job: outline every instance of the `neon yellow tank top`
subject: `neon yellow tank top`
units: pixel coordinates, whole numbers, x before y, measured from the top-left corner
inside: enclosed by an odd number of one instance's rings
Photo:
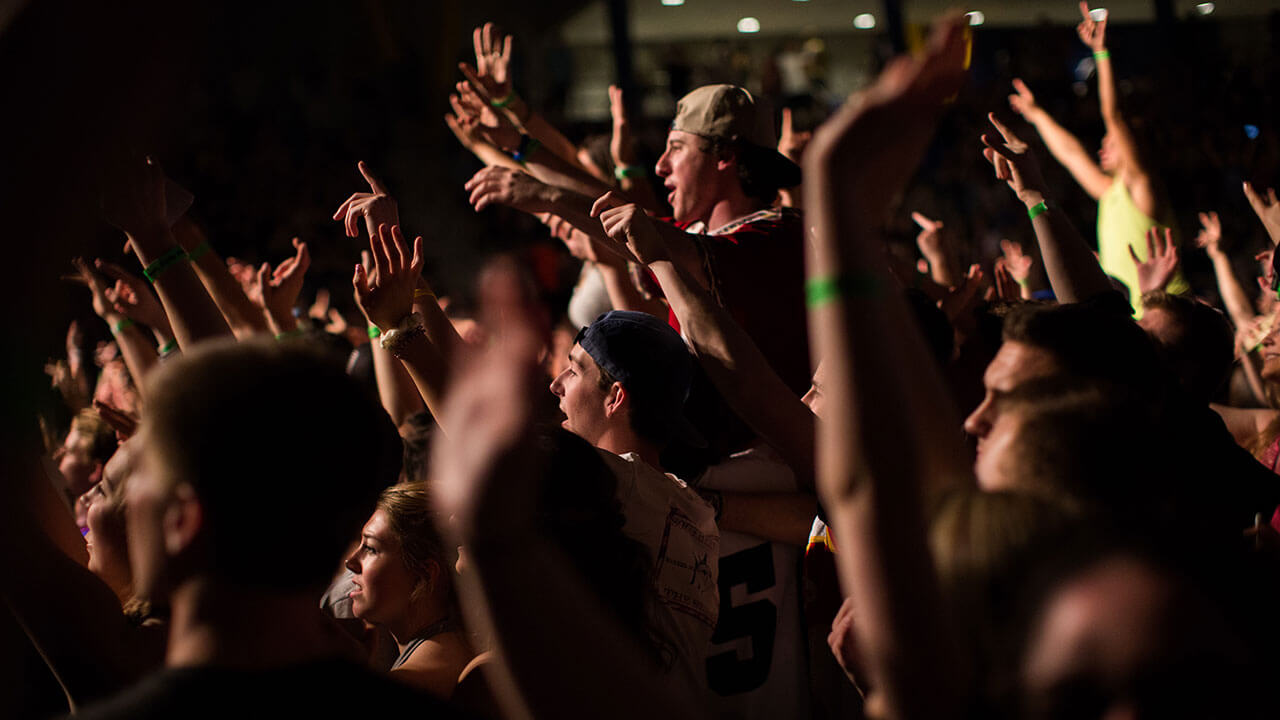
[[[1162,224],[1143,213],[1134,203],[1123,181],[1116,178],[1099,199],[1097,230],[1100,264],[1106,273],[1124,282],[1129,289],[1129,299],[1137,318],[1142,316],[1141,299],[1136,268],[1128,252],[1129,246],[1140,259],[1145,260],[1147,255],[1145,235],[1148,229]],[[1170,294],[1185,294],[1190,288],[1179,270],[1172,279],[1166,289]]]

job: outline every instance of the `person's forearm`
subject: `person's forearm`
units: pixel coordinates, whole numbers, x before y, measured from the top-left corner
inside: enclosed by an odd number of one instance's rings
[[[446,364],[464,346],[465,342],[439,304],[438,298],[423,277],[414,300],[413,309],[423,316],[427,338],[434,347],[437,353]]]
[[[816,496],[805,493],[751,493],[726,491],[721,493],[722,510],[716,525],[722,530],[742,533],[768,540],[802,547],[806,546],[817,510]]]
[[[203,235],[177,231],[181,224],[175,227],[175,236],[188,252],[194,256],[191,264],[200,281],[237,338],[244,339],[256,334],[269,332],[268,323],[260,308],[249,299],[240,284],[230,273],[223,258],[209,246]]]
[[[1247,350],[1243,354],[1240,361],[1245,373],[1246,379],[1256,401],[1264,407],[1274,407],[1266,391],[1261,375],[1260,360],[1255,353]]]
[[[141,328],[129,322],[127,327],[120,326],[127,321],[122,315],[111,313],[105,319],[111,327],[126,367],[135,385],[141,395],[145,387],[144,379],[149,370],[156,365],[158,358],[157,351]]]
[[[612,189],[578,166],[565,161],[559,156],[544,146],[535,149],[525,160],[524,167],[528,172],[540,181],[547,184],[568,189],[589,197],[597,197]]]
[[[565,161],[585,171],[577,157],[577,146],[541,116],[530,108],[523,98],[515,96],[513,101],[506,109],[508,117],[515,121],[518,127],[522,128],[527,134],[536,139],[546,148]]]
[[[1256,318],[1252,305],[1236,276],[1230,258],[1226,253],[1219,251],[1210,251],[1209,256],[1212,263],[1219,290],[1228,313],[1237,328],[1244,328]]]
[[[501,166],[519,170],[521,165],[507,154],[488,142],[478,141],[464,146],[483,163],[488,166]]]
[[[646,299],[632,281],[625,261],[610,259],[610,262],[598,262],[596,265],[608,295],[612,309],[644,312],[665,319],[667,314],[665,305],[655,298]]]
[[[1060,125],[1044,109],[1036,109],[1025,116],[1033,124],[1053,157],[1066,168],[1089,195],[1096,199],[1105,192],[1111,180],[1094,161],[1089,153],[1075,136]]]
[[[1100,111],[1104,121],[1108,126],[1114,121],[1120,118],[1112,63],[1108,50],[1101,50],[1094,53],[1097,76]]]
[[[424,334],[407,342],[400,354],[399,358],[429,410],[439,423],[447,386],[448,366],[445,358]],[[447,436],[448,428],[441,424],[441,429]]]
[[[758,435],[775,449],[792,469],[802,487],[812,488],[814,472],[814,415],[778,376],[750,337],[685,270],[669,259],[649,265],[680,323],[682,333],[688,340],[696,357],[721,394],[738,416]]]
[[[1031,220],[1051,287],[1058,301],[1064,304],[1078,302],[1105,294],[1113,289],[1109,279],[1098,262],[1092,251],[1060,208],[1051,202],[1052,208],[1040,212]],[[1028,193],[1020,199],[1029,212],[1039,204],[1046,201],[1041,193]]]
[[[854,184],[874,179],[843,176],[833,156],[819,155],[807,166],[806,220],[815,228],[806,264],[810,299],[809,322],[813,356],[823,358],[826,379],[827,411],[817,430],[818,487],[842,551],[836,555],[843,589],[855,596],[866,627],[859,626],[859,644],[872,660],[874,680],[898,718],[943,718],[957,715],[965,687],[956,670],[961,667],[946,620],[926,538],[923,483],[967,476],[966,459],[960,441],[958,412],[949,403],[950,394],[902,296],[884,265],[881,238],[873,232],[881,218],[864,215],[846,196]]]
[[[397,428],[425,407],[424,402],[410,375],[402,363],[388,351],[382,348],[377,338],[370,342],[376,383],[381,403]]]
[[[179,260],[160,271],[152,282],[173,328],[174,335],[184,349],[203,339],[231,335],[231,329],[192,268],[191,263],[185,260]],[[144,268],[161,259],[168,251],[179,248],[167,227],[129,235],[133,248]]]

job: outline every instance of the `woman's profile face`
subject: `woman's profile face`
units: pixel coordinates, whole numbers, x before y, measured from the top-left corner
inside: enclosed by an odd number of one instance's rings
[[[102,480],[82,496],[81,500],[86,507],[85,517],[87,529],[85,540],[89,556],[88,569],[114,589],[127,588],[132,584],[132,576],[129,560],[125,516],[125,505],[122,492],[125,475],[117,466],[114,455]]]
[[[399,540],[391,531],[387,515],[382,509],[377,509],[362,530],[360,544],[346,561],[346,567],[354,574],[353,581],[356,587],[349,595],[352,601],[352,611],[355,616],[374,624],[395,624],[408,615],[411,599],[417,580],[405,565]]]

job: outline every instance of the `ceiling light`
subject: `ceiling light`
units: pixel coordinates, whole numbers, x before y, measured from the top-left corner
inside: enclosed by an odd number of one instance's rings
[[[667,6],[678,6],[683,5],[685,0],[661,0],[662,5]]]
[[[965,14],[968,19],[969,25],[974,26],[979,26],[985,24],[985,14],[980,11],[972,11]]]
[[[1104,8],[1096,8],[1090,10],[1089,13],[1091,19],[1096,22],[1100,22],[1107,19],[1108,15],[1108,11]]]
[[[760,29],[760,24],[757,18],[751,17],[744,17],[739,20],[737,24],[737,30],[741,33],[757,33]]]
[[[876,18],[870,13],[863,13],[856,16],[853,20],[853,25],[859,29],[873,29],[876,25]]]
[[[1196,5],[1195,8],[1198,13],[1203,16],[1207,16],[1215,12],[1216,6],[1214,2],[1204,2]]]

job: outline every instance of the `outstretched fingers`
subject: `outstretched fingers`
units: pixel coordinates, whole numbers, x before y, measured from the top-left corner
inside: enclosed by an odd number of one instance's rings
[[[592,206],[590,213],[590,217],[598,217],[601,213],[610,208],[617,207],[625,203],[622,200],[615,191],[610,190],[596,199]]]

